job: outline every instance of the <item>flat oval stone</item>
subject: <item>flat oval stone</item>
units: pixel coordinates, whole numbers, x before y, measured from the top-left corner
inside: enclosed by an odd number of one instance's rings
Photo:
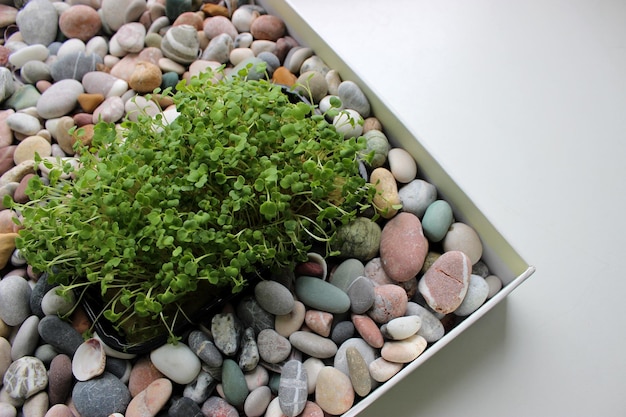
[[[432,242],[440,242],[445,236],[453,222],[453,214],[452,209],[448,203],[444,200],[437,200],[428,206],[422,220],[422,225],[425,236]]]
[[[29,61],[22,67],[20,71],[20,75],[25,83],[34,84],[42,80],[49,81],[53,80],[52,79],[49,66],[46,63],[38,61]]]
[[[412,155],[402,148],[392,148],[388,154],[388,161],[390,166],[390,170],[395,178],[400,183],[408,183],[413,180],[414,180],[417,174],[417,165],[415,160]]]
[[[93,112],[92,119],[92,123],[96,124],[101,121],[109,123],[114,123],[120,120],[124,116],[125,110],[125,106],[123,100],[119,97],[114,96],[106,98],[100,105],[99,104]]]
[[[45,119],[49,119],[58,118],[71,112],[76,107],[78,100],[78,96],[85,92],[81,83],[73,79],[65,79],[55,83],[42,94],[38,101],[36,106],[39,116]]]
[[[72,392],[72,401],[77,411],[84,416],[103,417],[107,417],[115,413],[124,413],[131,400],[130,392],[124,383],[111,373],[105,372],[101,377],[92,379],[87,381],[78,381],[75,385]]]
[[[405,212],[401,212],[386,223],[382,230],[380,249],[380,257],[383,268],[388,277],[395,281],[404,282],[416,277],[422,268],[425,259],[428,252],[429,245],[428,241],[424,235],[421,223],[418,217],[411,213]]]
[[[259,417],[263,415],[272,399],[272,394],[271,389],[267,386],[260,386],[250,392],[245,401],[243,407],[244,412],[246,416],[251,417]]]
[[[330,366],[326,366],[320,371],[318,375],[315,393],[315,401],[320,408],[331,415],[339,415],[349,410],[352,406],[354,402],[355,394],[352,384],[348,376],[340,371]]]
[[[202,405],[201,410],[203,417],[239,417],[239,413],[236,408],[223,398],[215,396],[210,396]]]
[[[306,308],[303,303],[295,300],[293,309],[289,314],[283,315],[277,315],[275,318],[274,330],[284,337],[289,337],[294,332],[301,328],[306,316]]]
[[[198,358],[188,346],[180,342],[176,345],[170,344],[166,344],[154,350],[150,354],[150,359],[155,367],[167,377],[179,384],[188,384],[196,378],[201,369],[201,364]]]
[[[317,358],[309,357],[303,363],[303,367],[307,374],[307,394],[314,394],[318,375],[320,370],[326,366],[326,365],[322,360]]]
[[[416,179],[399,188],[398,193],[402,206],[403,211],[412,213],[418,217],[422,218],[428,206],[436,200],[437,196],[437,190],[435,186],[421,179]]]
[[[144,25],[138,22],[130,22],[121,26],[115,34],[114,37],[121,48],[127,53],[140,53],[144,47],[144,42],[146,34],[146,29]]]
[[[15,360],[25,356],[33,356],[34,353],[39,341],[38,325],[40,320],[36,315],[31,315],[21,324],[12,342],[11,349],[11,358]],[[0,377],[3,375],[2,366],[0,363]]]
[[[252,391],[258,387],[268,385],[269,381],[269,373],[265,367],[261,366],[258,366],[253,370],[245,373],[246,384],[247,384],[249,390]]]
[[[368,364],[375,360],[379,355],[379,350],[374,348],[362,339],[358,337],[354,337],[347,340],[339,346],[339,347],[333,361],[333,367],[341,371],[346,375],[349,375],[349,371],[347,363],[346,352],[349,347],[354,347],[358,349],[361,355]]]
[[[469,258],[472,265],[478,262],[482,256],[483,248],[480,238],[475,230],[470,226],[461,222],[455,222],[450,227],[442,243],[444,251],[460,251],[466,254]]]
[[[364,397],[369,394],[372,388],[371,378],[368,365],[363,358],[359,351],[354,347],[349,347],[346,351],[346,355],[349,372],[349,376],[354,390],[357,395]]]
[[[120,96],[128,90],[128,84],[126,81],[107,73],[99,71],[88,72],[83,78],[82,82],[85,92],[91,94],[100,94],[105,97],[116,96]]]
[[[308,395],[307,380],[308,378],[306,369],[300,361],[296,360],[290,360],[283,365],[278,391],[279,404],[283,414],[289,417],[294,417],[300,414],[304,410]]]
[[[358,85],[355,82],[348,80],[341,82],[338,87],[337,94],[341,101],[344,108],[348,108],[356,110],[363,118],[367,118],[370,114],[371,110],[369,101]]]
[[[148,356],[141,356],[132,367],[129,377],[128,385],[130,393],[133,397],[146,388],[154,381],[165,376],[164,374],[156,368]]]
[[[351,312],[357,314],[362,314],[368,311],[374,303],[375,299],[375,295],[374,286],[371,280],[370,280],[364,276],[358,276],[350,285],[347,290],[347,293],[350,299],[351,305]]]
[[[331,332],[330,338],[338,345],[340,345],[347,340],[354,336],[355,329],[354,325],[351,321],[345,320],[340,322],[335,325]]]
[[[386,341],[381,350],[381,356],[388,361],[398,363],[409,363],[415,359],[426,349],[427,343],[425,339],[421,336],[416,334],[406,339],[398,341]]]
[[[380,382],[385,382],[391,378],[403,368],[404,364],[391,362],[381,357],[376,359],[370,363],[368,368],[371,376],[375,381]]]
[[[378,326],[369,316],[363,315],[353,314],[351,318],[354,325],[355,329],[368,344],[374,348],[378,348],[382,347],[384,340],[383,336]]]
[[[83,342],[83,338],[68,322],[64,321],[59,317],[54,315],[42,317],[39,323],[38,328],[41,338],[47,343],[53,346],[58,352],[66,354],[71,357]]]
[[[336,354],[337,350],[336,344],[330,339],[321,336],[317,334],[305,331],[296,331],[289,336],[289,341],[293,347],[310,356],[322,359],[330,358]]]
[[[270,280],[262,280],[254,288],[255,297],[258,303],[267,311],[272,314],[279,315],[289,314],[294,309],[294,298],[288,288],[278,282]]]
[[[381,332],[388,338],[394,340],[403,340],[415,334],[419,331],[422,322],[420,317],[417,315],[406,315],[408,316],[399,317],[391,320],[381,327]]]
[[[489,291],[489,285],[484,278],[475,274],[471,274],[469,280],[469,284],[466,295],[460,305],[454,312],[455,315],[460,316],[467,316],[479,308],[485,302],[488,297]]]
[[[42,126],[39,120],[35,117],[31,115],[26,113],[18,112],[9,115],[6,119],[6,123],[9,128],[13,131],[28,136],[35,135],[41,130]]]
[[[377,193],[373,200],[373,203],[380,214],[383,218],[390,219],[395,216],[398,210],[397,207],[401,204],[396,181],[391,172],[382,166],[373,170],[370,176],[369,182],[375,186]]]
[[[464,253],[460,251],[450,251],[443,254],[437,259],[418,282],[418,289],[421,294],[430,307],[435,311],[442,314],[447,314],[452,312],[458,308],[466,294],[471,273],[471,263],[469,257]]]
[[[24,400],[36,394],[46,388],[48,381],[47,371],[44,364],[38,358],[30,356],[25,356],[14,361],[5,372],[3,380],[3,388],[11,398]]]
[[[485,280],[489,286],[488,299],[492,297],[498,292],[502,289],[503,284],[501,279],[498,276],[494,275],[489,275],[485,277]]]
[[[113,32],[117,31],[124,23],[136,21],[146,9],[146,0],[102,0],[100,12],[102,17],[103,24]]]
[[[278,16],[267,14],[266,15],[262,15],[253,20],[250,26],[250,32],[255,39],[276,41],[285,35],[286,31],[285,23]]]
[[[49,54],[48,48],[44,45],[40,44],[33,44],[35,45],[30,45],[17,50],[9,55],[9,61],[15,68],[20,69],[30,61],[34,61],[43,62],[48,58]]]
[[[136,395],[130,402],[124,414],[129,417],[152,417],[157,415],[159,411],[163,408],[171,396],[173,388],[172,383],[169,379],[161,378],[152,382],[147,388]]]
[[[420,317],[421,321],[421,326],[417,333],[426,339],[427,342],[432,343],[440,339],[445,333],[444,327],[440,320],[426,308],[414,302],[409,302],[407,308],[406,315],[414,315]]]
[[[291,345],[288,339],[282,336],[272,329],[264,329],[258,334],[257,341],[260,357],[266,362],[273,364],[281,362],[287,358],[291,352]]]
[[[8,340],[4,337],[0,337],[0,379],[2,379],[6,371],[9,367],[13,361],[11,353],[12,347]]]
[[[295,285],[295,291],[300,301],[311,308],[332,313],[343,313],[349,310],[350,306],[350,300],[347,294],[337,287],[319,278],[304,276],[296,278]]]
[[[335,269],[330,277],[329,282],[346,292],[348,288],[352,283],[355,280],[360,276],[364,275],[365,268],[362,262],[358,259],[352,258],[348,258],[341,262]]]
[[[0,319],[9,326],[17,326],[24,322],[31,314],[30,309],[30,298],[32,290],[26,279],[16,275],[8,275],[0,280]]]
[[[239,367],[236,362],[231,359],[225,359],[222,368],[222,385],[225,398],[232,406],[239,407],[243,406],[245,400],[249,393],[243,372]]]

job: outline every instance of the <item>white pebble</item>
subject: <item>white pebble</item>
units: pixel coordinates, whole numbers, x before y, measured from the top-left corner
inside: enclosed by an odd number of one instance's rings
[[[408,183],[413,180],[414,180],[417,174],[417,165],[415,159],[405,150],[401,148],[392,148],[389,152],[387,158],[390,166],[390,170],[398,182],[403,183]]]
[[[363,119],[358,112],[352,109],[345,109],[340,112],[333,120],[333,124],[338,132],[343,134],[345,138],[350,138],[357,137],[361,135],[363,130]]]
[[[411,316],[406,316],[394,318],[384,325],[384,334],[394,340],[403,340],[417,333],[421,326],[421,318],[416,315],[409,315]]]
[[[470,277],[467,292],[462,302],[454,312],[455,315],[460,316],[467,316],[479,308],[486,300],[489,292],[489,286],[484,278],[473,273]]]
[[[154,350],[150,354],[150,358],[155,367],[167,377],[178,384],[187,384],[192,382],[200,372],[201,368],[201,363],[199,359],[189,347],[180,342],[175,345],[171,344],[166,344]]]
[[[63,56],[75,53],[83,52],[84,53],[86,49],[86,44],[81,40],[76,38],[72,38],[67,40],[62,44],[57,52],[57,57],[59,58]]]
[[[27,46],[17,50],[9,55],[9,63],[19,69],[25,64],[30,61],[44,61],[49,57],[49,52],[45,45],[38,44]]]
[[[498,292],[500,291],[503,285],[502,281],[501,280],[498,276],[494,275],[490,275],[485,278],[485,280],[489,287],[489,291],[487,297],[488,299],[492,297]]]
[[[42,311],[46,315],[58,315],[62,316],[70,312],[76,303],[76,298],[74,292],[70,290],[63,294],[59,293],[60,289],[58,288],[53,288],[46,293],[42,299],[41,304]]]
[[[379,357],[370,363],[369,368],[370,374],[375,381],[380,382],[384,382],[388,380],[401,370],[403,367],[403,363],[396,363],[388,361],[385,358]]]

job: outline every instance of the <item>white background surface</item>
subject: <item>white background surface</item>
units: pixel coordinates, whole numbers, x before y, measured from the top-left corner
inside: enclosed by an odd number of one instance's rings
[[[626,1],[504,0],[343,0],[289,0],[292,5],[334,49],[387,102],[528,263],[538,270],[507,299],[368,409],[360,416],[481,416],[626,416],[626,219]]]

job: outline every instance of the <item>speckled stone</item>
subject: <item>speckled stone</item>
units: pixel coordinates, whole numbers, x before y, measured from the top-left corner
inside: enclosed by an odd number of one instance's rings
[[[83,416],[100,417],[107,417],[115,413],[124,413],[131,400],[131,396],[128,388],[117,378],[106,371],[101,377],[82,382],[78,381],[75,385],[72,392],[72,399],[77,411]]]
[[[402,282],[407,281],[415,277],[420,271],[422,267],[429,248],[429,243],[424,235],[421,223],[418,217],[411,213],[401,212],[386,223],[382,230],[380,249],[380,256],[382,265],[388,277],[395,281]]]
[[[367,314],[377,323],[382,324],[386,323],[394,318],[400,317],[404,315],[406,311],[408,300],[407,294],[400,286],[392,284],[388,284],[375,287],[375,292],[376,296],[374,304]]]
[[[211,334],[213,335],[215,346],[226,356],[234,355],[238,351],[240,343],[241,336],[243,332],[243,326],[239,318],[232,313],[221,313],[213,316],[211,323]]]
[[[308,396],[307,379],[307,372],[301,361],[294,360],[290,360],[283,365],[278,392],[279,403],[282,411],[286,416],[294,417],[300,414],[304,409]]]
[[[272,364],[281,362],[287,358],[291,351],[291,345],[288,339],[282,336],[272,329],[264,329],[258,334],[257,343],[261,359]]]
[[[5,372],[3,379],[4,389],[11,398],[18,399],[26,399],[45,389],[48,383],[48,378],[45,366],[39,359],[31,356],[25,356],[14,361]]]
[[[289,336],[289,341],[294,348],[307,355],[321,359],[325,359],[330,358],[336,354],[337,350],[336,344],[330,339],[308,331],[296,331]]]
[[[348,376],[335,368],[328,366],[322,369],[318,375],[315,393],[315,401],[320,408],[331,415],[339,415],[347,411],[352,407],[355,397],[355,393],[350,380]]]
[[[471,265],[470,260],[467,255],[460,251],[450,251],[441,255],[426,272],[419,282],[418,287],[420,293],[431,308],[435,311],[442,314],[447,314],[452,312],[458,308],[466,294],[471,273]]]
[[[402,205],[404,211],[412,213],[420,218],[423,216],[428,206],[436,200],[437,196],[437,190],[435,186],[421,179],[416,179],[399,188],[398,192]]]
[[[236,362],[231,359],[225,359],[222,368],[222,384],[224,395],[227,401],[235,407],[239,407],[243,406],[245,399],[249,393],[243,372],[239,367]]]
[[[9,275],[3,277],[0,281],[0,319],[10,326],[17,326],[24,322],[30,315],[30,298],[32,290],[26,279],[16,275]]]
[[[350,378],[354,390],[357,395],[364,397],[369,394],[372,388],[372,379],[369,372],[369,367],[356,347],[349,347],[346,351],[346,356]]]
[[[270,280],[262,280],[254,288],[255,297],[258,303],[268,312],[275,315],[283,315],[288,314],[293,310],[295,301],[291,293],[288,288],[278,282]]]

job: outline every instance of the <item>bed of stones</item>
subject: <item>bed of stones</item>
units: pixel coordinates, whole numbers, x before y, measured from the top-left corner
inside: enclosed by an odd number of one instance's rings
[[[84,340],[90,322],[80,305],[67,322],[58,317],[73,306],[26,265],[14,243],[18,227],[10,220],[17,214],[1,205],[0,209],[0,417],[215,416],[321,416],[342,414],[417,357],[501,288],[502,282],[483,264],[481,239],[471,227],[455,220],[449,203],[437,198],[437,188],[419,177],[415,160],[401,148],[392,148],[360,88],[331,69],[312,50],[290,38],[280,17],[268,15],[258,6],[239,1],[141,0],[0,0],[0,25],[4,33],[0,49],[0,193],[25,203],[25,185],[33,175],[46,175],[34,166],[34,153],[53,160],[72,160],[75,140],[89,141],[98,118],[115,123],[132,116],[138,105],[158,107],[152,102],[131,99],[226,63],[228,69],[264,61],[274,82],[286,85],[307,84],[321,109],[335,96],[341,98],[345,111],[333,122],[347,137],[364,135],[378,155],[367,173],[380,192],[379,205],[390,208],[381,223],[355,222],[367,238],[357,238],[341,259],[325,259],[314,252],[290,274],[263,281],[188,332],[177,345],[167,344],[140,355],[115,351],[96,338]],[[76,125],[86,132],[80,138],[67,132]],[[166,101],[159,104],[168,111]]]

